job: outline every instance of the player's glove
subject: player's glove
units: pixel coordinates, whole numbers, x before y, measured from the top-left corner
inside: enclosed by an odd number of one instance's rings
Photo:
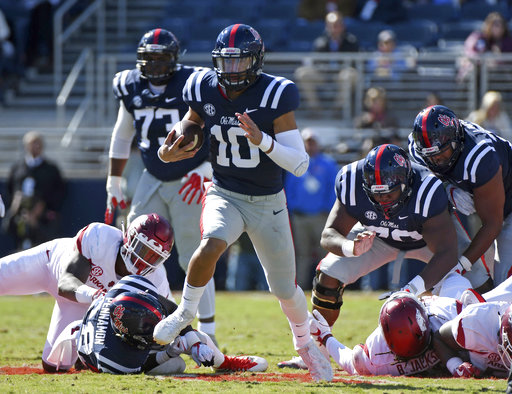
[[[472,265],[470,261],[463,255],[462,254],[459,258],[457,263],[455,267],[455,272],[459,273],[461,275],[465,274],[466,272],[471,271]]]
[[[198,366],[204,365],[202,366],[213,366],[214,362],[214,351],[209,347],[205,343],[198,342],[191,346],[190,353],[192,358]]]
[[[453,375],[455,377],[460,377],[467,378],[478,377],[481,375],[481,371],[479,369],[469,362],[464,362],[461,364],[454,370]]]
[[[325,344],[328,338],[332,337],[331,328],[326,320],[318,310],[313,310],[313,315],[310,314],[310,333],[313,337],[317,341],[325,346]]]
[[[426,291],[425,286],[425,284],[423,278],[419,275],[417,275],[408,283],[402,288],[399,290],[402,291],[408,292],[416,296],[418,296]]]
[[[1,194],[0,197],[0,217],[4,217],[5,215],[5,206],[2,199]]]
[[[205,162],[199,166],[186,174],[181,181],[183,184],[178,193],[183,196],[182,200],[190,205],[194,200],[197,196],[196,204],[200,204],[203,195],[205,191],[205,182],[209,181],[212,177],[212,168],[210,162]]]
[[[460,212],[465,215],[469,215],[476,212],[474,205],[473,197],[470,193],[463,190],[451,184],[446,184],[446,192],[449,200],[456,209]]]
[[[121,209],[126,209],[126,202],[125,202],[121,187],[121,183],[122,177],[118,176],[112,176],[108,175],[106,184],[107,198],[107,207],[105,212],[105,216],[104,220],[106,224],[112,224],[115,210],[118,204]]]
[[[166,352],[169,357],[172,358],[176,357],[186,352],[186,341],[182,336],[178,336],[173,342],[166,347]]]

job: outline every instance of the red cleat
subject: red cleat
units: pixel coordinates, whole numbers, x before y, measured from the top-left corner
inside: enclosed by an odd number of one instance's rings
[[[266,371],[268,366],[268,362],[263,358],[255,356],[225,356],[224,362],[218,367],[214,369],[218,372],[230,372],[241,371],[262,372]]]

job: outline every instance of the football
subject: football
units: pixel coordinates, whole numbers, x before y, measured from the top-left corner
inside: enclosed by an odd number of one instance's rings
[[[198,149],[202,146],[204,139],[204,135],[203,130],[201,126],[195,122],[188,120],[182,120],[176,124],[174,128],[176,131],[174,140],[183,134],[184,138],[179,145],[180,148],[185,146],[194,140],[195,143],[193,148],[186,150],[189,151],[194,149]]]

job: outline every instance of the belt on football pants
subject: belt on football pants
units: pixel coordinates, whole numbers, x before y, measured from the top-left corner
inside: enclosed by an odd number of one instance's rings
[[[243,200],[250,202],[253,202],[267,200],[274,200],[281,192],[281,191],[277,193],[268,195],[257,196],[253,196],[234,192],[223,188],[218,186],[219,185],[214,185],[215,189],[216,189],[225,194],[234,197],[238,199]]]

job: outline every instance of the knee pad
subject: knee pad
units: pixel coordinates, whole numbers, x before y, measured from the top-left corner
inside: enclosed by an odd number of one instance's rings
[[[311,301],[314,306],[325,309],[334,310],[339,310],[343,303],[342,297],[344,290],[344,284],[340,282],[339,286],[336,288],[329,288],[321,284],[319,279],[320,271],[318,271],[313,281],[313,285],[312,296]],[[334,300],[325,298],[327,297],[333,297]]]

